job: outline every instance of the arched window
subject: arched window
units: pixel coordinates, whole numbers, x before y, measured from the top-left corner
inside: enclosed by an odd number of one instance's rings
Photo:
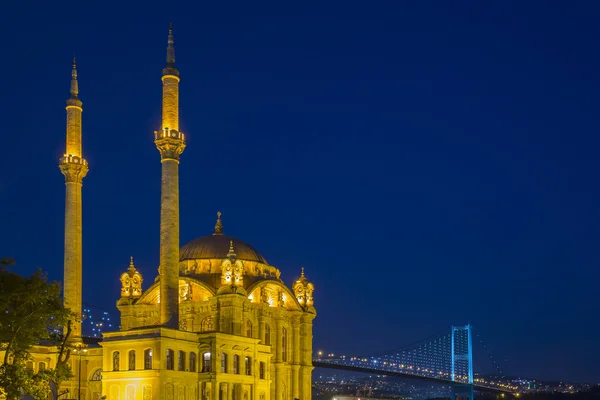
[[[282,349],[282,361],[287,361],[287,332],[286,328],[282,328],[282,345],[281,343]]]
[[[146,349],[144,352],[144,369],[149,370],[153,369],[152,368],[152,361],[153,353],[151,347],[150,349]]]
[[[26,368],[29,370],[33,371],[34,369],[34,363],[31,361],[27,361],[26,364]]]
[[[239,374],[239,366],[240,356],[236,354],[234,355],[233,364],[233,373],[235,374]]]
[[[186,357],[186,356],[185,352],[180,350],[178,353],[178,370],[181,371],[185,371]]]
[[[211,372],[211,353],[209,352],[205,352],[207,353],[203,353],[202,358],[202,372]]]
[[[261,379],[265,379],[265,363],[261,361],[259,365],[259,378]]]
[[[214,329],[214,319],[212,316],[208,316],[203,319],[201,323],[201,330],[202,332],[213,331]]]
[[[195,352],[191,352],[189,356],[189,371],[192,372],[196,372],[196,354]]]
[[[252,322],[249,320],[247,320],[246,323],[246,336],[250,338],[252,337]]]
[[[120,355],[119,351],[115,351],[114,353],[113,351],[113,371],[119,371],[120,369]]]
[[[251,357],[247,356],[245,358],[245,374],[247,375],[251,375]]]
[[[223,373],[227,373],[227,355],[226,353],[222,353],[221,356],[221,372]]]
[[[169,370],[174,370],[174,350],[170,349],[167,349],[166,356],[166,369]]]
[[[269,325],[267,324],[265,324],[265,345],[270,345],[271,343],[271,330]]]
[[[128,360],[129,370],[135,370],[136,368],[136,357],[135,350],[130,350],[128,354]]]
[[[100,369],[96,369],[93,374],[92,373],[91,381],[101,381],[102,379],[102,369],[98,368]]]
[[[42,372],[46,370],[46,364],[43,362],[39,362],[38,367],[38,372]]]

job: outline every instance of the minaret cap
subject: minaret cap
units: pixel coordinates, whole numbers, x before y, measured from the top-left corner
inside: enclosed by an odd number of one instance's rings
[[[166,60],[167,64],[169,67],[173,66],[175,62],[174,46],[174,40],[172,26],[172,20],[170,23],[168,39],[168,43]]]
[[[71,98],[73,99],[77,99],[79,91],[78,88],[77,72],[76,65],[76,59],[74,55],[73,59],[72,70],[72,76],[70,90]]]
[[[217,213],[217,220],[214,228],[215,228],[213,235],[223,235],[223,227],[222,223],[221,218],[222,213],[219,211]]]

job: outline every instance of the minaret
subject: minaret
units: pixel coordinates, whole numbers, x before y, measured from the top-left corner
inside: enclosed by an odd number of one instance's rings
[[[65,306],[70,309],[74,316],[72,323],[71,340],[76,341],[81,340],[82,300],[82,197],[81,193],[82,181],[88,171],[88,165],[82,154],[82,103],[78,96],[78,84],[75,57],[73,61],[70,96],[66,103],[67,120],[66,133],[66,151],[59,161],[59,167],[65,178],[66,189],[65,210],[64,275],[64,298]]]
[[[155,143],[160,153],[162,166],[161,195],[160,244],[160,321],[163,326],[178,329],[179,287],[179,200],[178,173],[179,157],[185,147],[185,141],[184,134],[179,131],[178,101],[179,71],[175,68],[174,43],[171,24],[169,29],[166,66],[162,71],[163,90],[162,95],[162,125],[161,130],[155,131]]]

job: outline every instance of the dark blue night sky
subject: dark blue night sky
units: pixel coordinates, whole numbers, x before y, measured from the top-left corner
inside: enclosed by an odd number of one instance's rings
[[[62,279],[64,180],[57,166],[65,145],[65,110],[73,52],[77,55],[84,112],[84,152],[91,169],[84,181],[84,301],[116,312],[120,275],[133,255],[149,286],[157,274],[159,241],[160,158],[153,142],[153,130],[160,127],[161,85],[169,20],[173,18],[177,63],[181,76],[181,128],[189,139],[181,167],[181,243],[212,232],[217,210],[223,211],[224,232],[253,244],[290,284],[303,266],[316,287],[315,348],[347,354],[367,354],[392,349],[469,321],[506,372],[534,377],[597,382],[600,375],[599,267],[600,263],[600,155],[599,5],[594,2],[523,1],[219,2],[149,2],[11,2],[3,7],[0,107],[3,125],[0,185],[0,256],[14,256],[23,274],[42,266],[53,279]],[[494,371],[481,346],[475,347],[478,370]]]

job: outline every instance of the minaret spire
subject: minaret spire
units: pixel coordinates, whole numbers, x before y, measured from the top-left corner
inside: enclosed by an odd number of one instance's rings
[[[167,53],[167,64],[162,73],[162,125],[160,130],[154,131],[155,143],[160,153],[162,166],[161,193],[160,242],[160,322],[163,326],[175,329],[179,328],[178,314],[179,310],[179,198],[178,171],[180,156],[185,148],[185,136],[179,129],[178,101],[179,97],[179,72],[174,66],[175,59],[174,54],[172,28],[171,24],[169,31]]]
[[[73,59],[71,84],[70,91],[71,95],[71,99],[78,99],[79,88],[78,87],[77,71],[76,66],[76,59],[74,55]]]
[[[82,197],[81,192],[82,182],[88,171],[88,164],[82,154],[82,103],[78,96],[79,92],[75,59],[74,57],[71,74],[70,97],[66,103],[67,120],[66,127],[66,148],[64,156],[59,160],[59,166],[65,178],[66,191],[65,206],[64,274],[64,302],[66,307],[70,309],[73,315],[72,321],[72,332],[71,339],[76,342],[81,341],[82,299]]]
[[[166,59],[167,65],[168,67],[172,67],[174,65],[175,61],[174,44],[174,40],[172,26],[172,21],[170,21],[169,31],[168,38],[167,54]]]

